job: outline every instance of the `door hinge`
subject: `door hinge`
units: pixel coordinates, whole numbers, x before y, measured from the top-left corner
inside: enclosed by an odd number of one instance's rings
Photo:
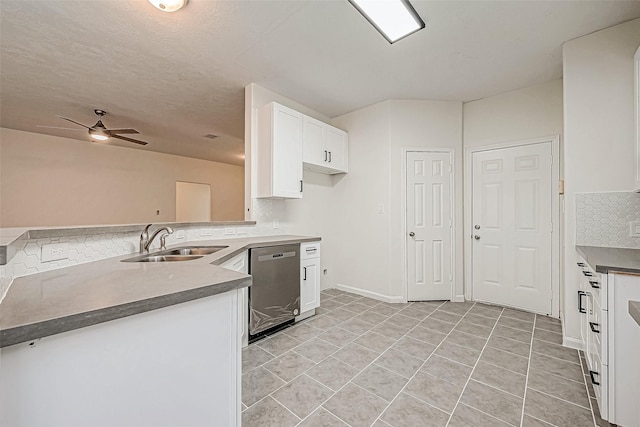
[[[450,164],[448,165],[449,169],[449,173],[453,172],[452,171],[452,164]]]
[[[449,227],[451,228],[453,225],[452,219],[449,219]]]

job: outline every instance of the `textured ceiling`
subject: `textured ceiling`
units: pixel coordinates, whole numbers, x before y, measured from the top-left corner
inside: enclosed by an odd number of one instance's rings
[[[79,139],[88,139],[85,132],[40,128],[36,125],[73,126],[54,115],[63,115],[88,124],[95,124],[94,107],[110,112],[104,120],[107,127],[134,127],[149,145],[137,148],[243,165],[244,86],[253,81],[332,117],[390,98],[457,100],[468,101],[532,85],[561,77],[561,44],[566,41],[640,16],[640,1],[411,1],[426,23],[426,29],[390,46],[346,0],[219,1],[191,0],[184,9],[175,13],[162,13],[145,0],[72,0],[0,1],[0,126]],[[211,133],[220,136],[212,141],[202,136]]]

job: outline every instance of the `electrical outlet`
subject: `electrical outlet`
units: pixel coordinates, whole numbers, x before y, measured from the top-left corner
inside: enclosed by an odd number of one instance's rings
[[[212,234],[212,233],[211,229],[207,228],[205,228],[201,230],[201,236],[211,236]]]
[[[323,276],[327,276],[328,274],[328,268],[324,268],[323,271]]]
[[[68,247],[68,243],[57,243],[53,244],[46,244],[42,246],[41,255],[41,262],[49,262],[58,260],[67,259],[69,251]]]
[[[224,234],[227,235],[235,235],[236,233],[235,228],[231,227],[227,227],[229,228],[225,228]]]
[[[640,221],[634,221],[636,222],[631,222],[629,223],[630,227],[630,237],[633,237],[640,238]]]
[[[280,226],[279,221],[278,219],[274,219],[273,222],[273,229],[279,229]]]
[[[187,237],[186,236],[185,230],[178,230],[176,234],[176,239],[179,240],[183,240]]]

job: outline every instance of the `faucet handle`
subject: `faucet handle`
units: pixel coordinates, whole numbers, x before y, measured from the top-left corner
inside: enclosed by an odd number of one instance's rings
[[[166,248],[166,237],[168,237],[174,231],[170,231],[172,232],[164,233],[160,236],[160,248],[161,250],[165,250]],[[171,230],[170,228],[169,230]]]

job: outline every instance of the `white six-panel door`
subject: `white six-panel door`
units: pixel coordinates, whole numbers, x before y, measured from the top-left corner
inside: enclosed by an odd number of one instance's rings
[[[407,234],[407,261],[408,301],[452,299],[452,278],[451,195],[451,164],[450,153],[434,152],[407,152],[406,167],[407,210],[406,214]]]
[[[467,237],[473,239],[472,257],[473,299],[510,306],[549,315],[552,311],[552,145],[548,142],[477,152],[473,153],[472,192],[472,234]]]

